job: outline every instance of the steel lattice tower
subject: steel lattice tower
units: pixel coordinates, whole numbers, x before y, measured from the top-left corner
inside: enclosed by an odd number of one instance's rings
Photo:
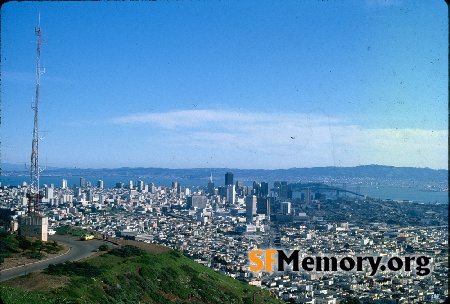
[[[31,181],[29,189],[29,193],[27,194],[28,200],[28,214],[30,215],[33,213],[39,212],[39,201],[40,197],[39,192],[39,173],[40,173],[38,153],[39,134],[38,123],[38,111],[40,88],[40,77],[43,73],[40,66],[40,52],[41,46],[44,42],[41,36],[40,21],[39,25],[35,32],[38,38],[37,41],[37,52],[36,75],[36,85],[35,100],[34,105],[31,106],[34,111],[34,124],[32,144],[31,160],[30,171],[30,177]]]

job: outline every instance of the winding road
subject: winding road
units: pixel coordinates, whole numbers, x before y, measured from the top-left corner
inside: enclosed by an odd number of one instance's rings
[[[48,241],[55,241],[59,243],[63,243],[70,247],[70,250],[66,253],[60,256],[30,264],[9,269],[0,272],[0,282],[5,281],[24,274],[41,270],[45,268],[50,264],[62,263],[68,261],[74,261],[88,257],[93,254],[98,248],[102,244],[104,244],[104,242],[100,240],[80,241],[78,237],[62,235],[54,235],[48,237]]]

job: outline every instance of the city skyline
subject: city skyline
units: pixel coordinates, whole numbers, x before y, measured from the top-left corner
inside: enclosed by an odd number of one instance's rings
[[[10,2],[3,5],[1,17],[2,65],[2,163],[22,164],[30,159],[33,122],[33,112],[30,108],[35,87],[36,41],[34,28],[38,26],[38,14],[45,43],[41,48],[41,64],[47,71],[41,76],[40,131],[45,138],[40,144],[40,163],[56,167],[100,168],[138,167],[195,168],[244,168],[279,169],[297,167],[353,166],[373,164],[440,169],[448,169],[448,53],[448,27],[446,3],[442,1],[431,6],[420,2],[390,1],[374,1],[338,3],[320,2],[284,2],[282,6],[273,1],[257,2],[160,3],[60,2]]]

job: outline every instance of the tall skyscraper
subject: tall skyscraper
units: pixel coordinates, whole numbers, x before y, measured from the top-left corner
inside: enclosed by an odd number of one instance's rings
[[[53,188],[49,187],[45,187],[45,198],[48,199],[53,199]]]
[[[93,193],[92,189],[89,189],[86,193],[86,200],[90,202],[94,201],[93,200]]]
[[[81,177],[80,180],[80,187],[83,188],[85,187],[85,178]]]
[[[281,212],[283,215],[287,215],[291,213],[291,202],[282,202],[281,205]]]
[[[270,192],[269,183],[265,182],[261,182],[260,196],[265,197],[269,196]]]
[[[222,196],[220,197],[225,197],[226,199],[227,195],[227,187],[223,186],[219,186],[218,189],[218,195]]]
[[[261,197],[257,198],[257,214],[263,214],[269,217],[270,217],[270,198],[266,197]]]
[[[288,185],[287,181],[282,181],[281,183],[280,194],[280,198],[282,198],[287,199],[288,197]]]
[[[227,192],[227,200],[230,204],[234,204],[235,200],[236,193],[235,190],[235,185],[231,184],[231,185],[226,186]]]
[[[149,188],[149,192],[151,193],[155,193],[155,187],[154,183],[150,183],[148,184]]]
[[[172,182],[172,188],[176,191],[178,186],[178,182]]]
[[[78,187],[75,187],[74,192],[74,196],[77,200],[81,195],[82,193],[82,189]]]
[[[208,193],[213,195],[214,193],[214,184],[212,178],[212,173],[209,179],[208,186]]]
[[[258,181],[253,181],[253,194],[259,197],[260,195],[261,197],[261,183],[257,182]]]
[[[228,171],[225,175],[225,186],[232,185],[233,185],[233,173],[229,172]]]
[[[127,187],[131,190],[135,188],[133,186],[133,182],[131,179],[129,182],[129,186]]]
[[[103,180],[98,180],[97,185],[98,188],[103,189],[104,185]]]
[[[281,188],[281,182],[279,181],[275,181],[274,184],[274,194],[277,198],[278,197],[280,196]]]
[[[62,186],[61,187],[62,189],[66,189],[67,187],[67,180],[63,179],[62,182]]]
[[[137,184],[138,190],[140,192],[142,192],[144,189],[144,182],[141,180],[139,180]]]
[[[311,202],[311,192],[310,188],[307,188],[305,192],[305,202],[306,204],[310,204]]]
[[[254,195],[249,195],[245,197],[246,211],[246,216],[248,221],[250,221],[253,219],[253,215],[257,214],[257,197]]]

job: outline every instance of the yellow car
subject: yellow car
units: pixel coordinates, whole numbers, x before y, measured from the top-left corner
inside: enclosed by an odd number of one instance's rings
[[[94,239],[94,235],[90,234],[86,234],[82,236],[81,236],[80,240],[90,240]]]

